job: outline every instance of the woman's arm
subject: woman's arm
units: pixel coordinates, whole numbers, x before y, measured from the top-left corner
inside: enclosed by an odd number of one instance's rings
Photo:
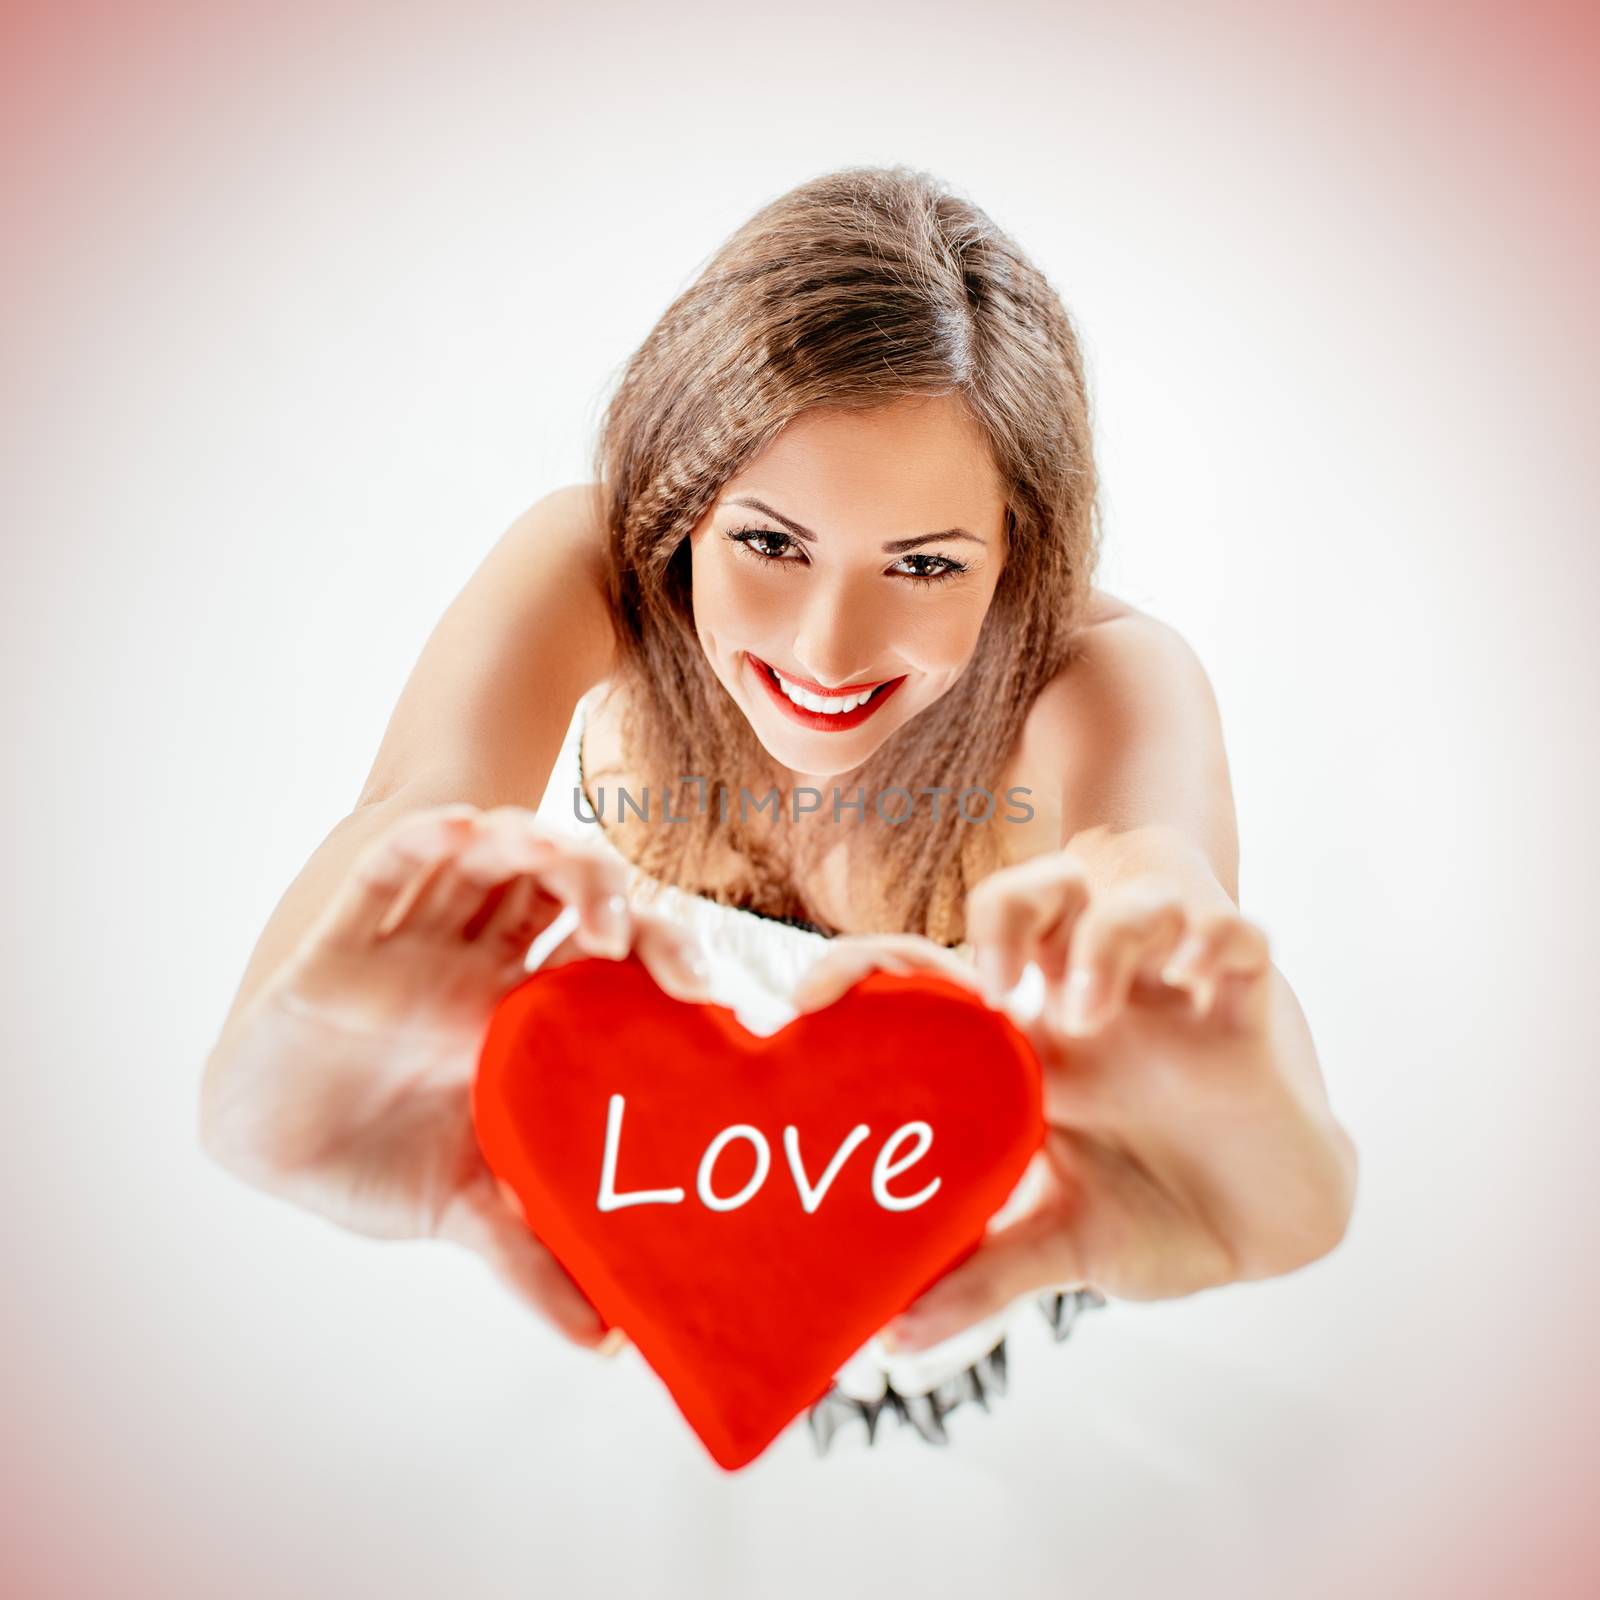
[[[1143,920],[1125,910],[1121,920],[1085,916],[1083,929],[1071,938],[1071,963],[1058,972],[1075,1004],[1104,1014],[1121,1004],[1136,977],[1154,982],[1158,965],[1187,931],[1248,926],[1238,916],[1239,845],[1234,801],[1216,697],[1199,658],[1175,628],[1129,608],[1089,630],[1083,654],[1044,694],[1028,733],[1053,754],[1061,783],[1064,855],[1090,904],[1148,905]],[[1271,962],[1262,961],[1272,1001],[1268,1011],[1271,1046],[1284,1074],[1312,1105],[1326,1102],[1310,1028],[1287,981]],[[979,894],[980,939],[996,920]],[[1190,973],[1196,999],[1206,998],[1207,971]],[[1225,962],[1226,931],[1217,932],[1211,959]],[[1021,972],[1020,958],[998,974],[1007,987]]]
[[[459,800],[486,809],[500,805],[538,806],[578,698],[610,673],[614,640],[604,588],[603,526],[597,485],[576,485],[553,491],[519,516],[501,537],[437,623],[404,687],[365,784],[351,812],[337,822],[287,889],[259,937],[221,1031],[224,1040],[249,1001],[291,953],[342,882],[357,854],[407,812]]]
[[[1047,1132],[1040,1198],[925,1294],[898,1325],[908,1349],[939,1341],[1036,1286],[1090,1283],[1122,1298],[1155,1299],[1293,1271],[1332,1251],[1344,1236],[1354,1207],[1359,1165],[1355,1143],[1332,1115],[1307,1020],[1286,980],[1270,961],[1266,936],[1237,910],[1237,829],[1215,698],[1194,653],[1172,628],[1133,613],[1094,628],[1083,657],[1045,692],[1027,734],[1059,759],[1065,823],[1062,849],[1005,867],[969,892],[966,928],[996,1000],[1036,961],[1048,983],[1047,1005],[1027,1026],[1045,1072]]]
[[[370,1238],[446,1240],[482,1254],[511,1288],[571,1340],[604,1349],[605,1323],[502,1192],[476,1141],[470,1094],[486,1025],[503,996],[525,979],[529,948],[569,911],[575,926],[543,960],[638,957],[668,995],[696,1004],[708,997],[689,934],[662,918],[627,906],[624,864],[589,841],[566,837],[534,815],[578,697],[610,672],[614,645],[601,577],[597,496],[585,486],[550,495],[513,524],[444,614],[408,680],[362,794],[285,893],[259,940],[201,1079],[196,1136],[218,1165],[251,1185]]]

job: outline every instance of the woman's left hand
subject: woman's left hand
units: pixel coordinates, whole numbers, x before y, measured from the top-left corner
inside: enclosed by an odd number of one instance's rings
[[[1015,1018],[1042,1062],[1047,1132],[1030,1173],[1037,1195],[1022,1213],[990,1229],[981,1246],[933,1285],[886,1330],[898,1351],[939,1343],[1031,1291],[1087,1285],[1124,1300],[1171,1299],[1230,1282],[1284,1274],[1323,1256],[1343,1238],[1353,1204],[1357,1165],[1355,1147],[1330,1112],[1308,1029],[1294,995],[1269,959],[1266,938],[1221,892],[1199,896],[1154,872],[1141,872],[1092,893],[1083,865],[1064,850],[1003,869],[978,883],[968,898],[967,927],[992,1004],[1034,963],[1046,979],[1046,1004],[1031,1020]],[[969,964],[943,947],[913,934],[842,938],[812,970],[795,999],[802,1011],[829,1004],[871,968],[937,970],[976,989],[981,983]]]

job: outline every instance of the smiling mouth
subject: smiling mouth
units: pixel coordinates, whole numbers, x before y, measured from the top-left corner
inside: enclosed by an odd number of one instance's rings
[[[904,675],[872,685],[854,685],[845,690],[822,693],[789,679],[765,662],[746,652],[747,657],[761,682],[778,705],[796,721],[807,727],[824,731],[840,731],[857,726],[869,717],[906,681]]]

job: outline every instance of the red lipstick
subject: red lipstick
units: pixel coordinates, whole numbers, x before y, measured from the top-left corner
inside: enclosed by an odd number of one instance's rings
[[[906,681],[904,676],[880,682],[873,690],[870,698],[852,710],[840,713],[814,712],[792,701],[779,684],[773,668],[747,652],[746,657],[769,695],[790,718],[802,726],[816,731],[835,732],[849,730],[861,725]],[[829,690],[798,678],[790,678],[789,681],[820,696],[841,696],[863,692],[872,686],[870,682]]]

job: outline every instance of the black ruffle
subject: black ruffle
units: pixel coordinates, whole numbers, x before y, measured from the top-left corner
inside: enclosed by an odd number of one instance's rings
[[[879,1420],[891,1410],[902,1427],[909,1423],[928,1444],[943,1445],[950,1443],[943,1419],[966,1402],[975,1401],[987,1413],[991,1397],[1007,1393],[1006,1335],[979,1360],[921,1394],[903,1395],[887,1379],[883,1395],[867,1402],[844,1393],[835,1384],[807,1410],[807,1423],[818,1456],[826,1454],[840,1430],[856,1420],[864,1422],[868,1446],[877,1443]],[[1058,1344],[1066,1339],[1082,1311],[1104,1306],[1107,1300],[1099,1291],[1088,1287],[1047,1293],[1036,1300]]]

